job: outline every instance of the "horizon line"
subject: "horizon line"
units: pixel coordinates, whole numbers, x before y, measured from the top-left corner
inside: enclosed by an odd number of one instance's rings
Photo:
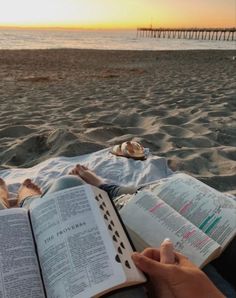
[[[159,28],[180,29],[178,28],[187,29],[191,28],[200,29],[202,28],[207,29],[218,29],[216,28],[223,29],[221,28],[229,29],[236,28],[235,26],[215,27],[202,27],[180,26],[173,26],[169,27],[157,26],[146,26],[126,27],[96,27],[98,28],[93,27],[73,26],[39,26],[21,25],[17,26],[13,25],[0,25],[0,29],[33,29],[37,30],[41,29],[48,30],[137,30],[143,28],[158,29]]]
[[[138,27],[98,27],[97,28],[93,27],[74,26],[41,26],[34,25],[36,26],[24,25],[4,25],[0,25],[0,29],[56,29],[61,30],[59,29],[81,30],[123,30],[136,30]]]

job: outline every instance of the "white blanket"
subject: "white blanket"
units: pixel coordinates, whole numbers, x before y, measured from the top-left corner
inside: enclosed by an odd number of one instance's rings
[[[121,185],[131,185],[138,186],[147,184],[160,179],[165,178],[172,174],[172,172],[167,165],[166,159],[148,154],[148,158],[143,161],[130,159],[122,157],[117,157],[111,154],[109,148],[89,154],[73,157],[58,157],[47,160],[31,168],[25,168],[9,169],[0,171],[0,177],[4,179],[9,187],[10,197],[14,197],[20,185],[26,178],[30,178],[40,186],[44,190],[57,178],[67,174],[77,163],[79,163],[87,166],[109,182]]]

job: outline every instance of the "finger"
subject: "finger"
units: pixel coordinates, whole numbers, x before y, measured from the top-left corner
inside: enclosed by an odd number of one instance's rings
[[[151,259],[158,261],[160,261],[160,250],[156,248],[146,248],[141,254]]]
[[[132,256],[132,258],[136,266],[142,271],[148,274],[149,276],[158,277],[162,279],[167,279],[168,271],[167,265],[162,264],[154,260],[143,255],[138,253],[134,253]]]
[[[164,264],[175,264],[176,260],[175,261],[175,256],[173,244],[169,239],[165,239],[162,243],[160,247],[160,262]]]
[[[180,264],[178,265],[185,266],[195,268],[199,268],[191,262],[187,257],[180,253],[176,252],[175,253],[175,257],[176,261]]]

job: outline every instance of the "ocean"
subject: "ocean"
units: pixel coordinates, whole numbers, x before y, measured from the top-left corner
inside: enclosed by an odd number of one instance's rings
[[[136,30],[58,30],[26,29],[17,30],[9,29],[0,29],[0,49],[44,49],[65,48],[88,49],[119,50],[179,50],[202,49],[236,49],[236,42],[234,41],[195,40],[154,38],[138,37],[137,36]]]

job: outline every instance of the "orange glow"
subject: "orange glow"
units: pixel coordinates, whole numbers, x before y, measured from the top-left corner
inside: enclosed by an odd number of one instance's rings
[[[0,0],[0,26],[47,27],[63,27],[100,29],[109,28],[134,28],[142,26],[165,27],[232,27],[236,26],[236,0],[178,0],[118,0],[27,0]]]

